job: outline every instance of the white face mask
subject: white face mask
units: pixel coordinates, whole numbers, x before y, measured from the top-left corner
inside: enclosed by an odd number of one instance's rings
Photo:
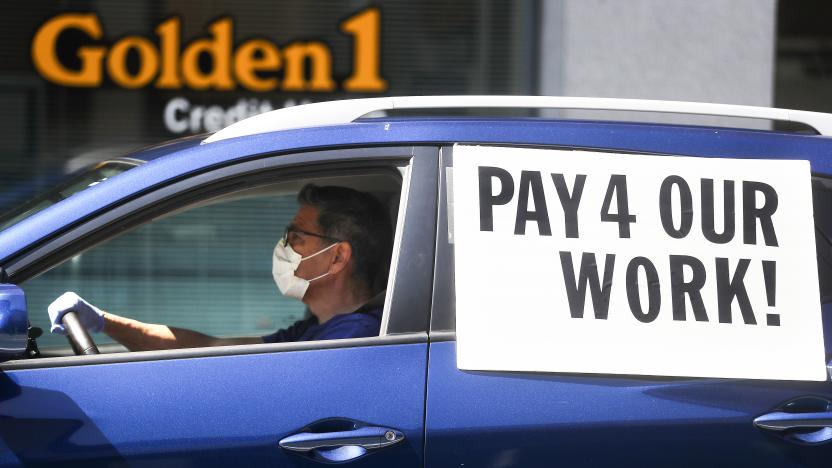
[[[312,258],[330,249],[339,243],[333,244],[307,257],[303,257],[292,249],[292,247],[285,242],[285,239],[281,239],[277,244],[274,250],[273,257],[273,268],[272,272],[276,284],[283,295],[300,300],[303,298],[308,287],[311,282],[324,277],[330,273],[328,272],[308,280],[298,277],[294,274],[302,261]]]

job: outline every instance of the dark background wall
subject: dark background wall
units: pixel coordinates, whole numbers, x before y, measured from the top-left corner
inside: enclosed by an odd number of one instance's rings
[[[102,1],[47,1],[10,3],[0,19],[0,213],[51,184],[64,172],[142,146],[194,132],[190,126],[185,132],[173,131],[164,123],[164,111],[173,99],[185,98],[190,108],[218,106],[224,111],[240,106],[261,109],[276,108],[301,102],[384,95],[439,94],[530,94],[536,92],[535,51],[537,2],[531,0],[515,2],[443,1],[303,1],[236,0],[230,1],[163,0],[134,2]],[[341,86],[331,92],[253,92],[242,87],[229,91],[181,89],[164,91],[151,86],[138,89],[123,89],[105,75],[102,85],[92,88],[67,87],[51,83],[37,73],[31,57],[33,36],[46,21],[66,12],[97,13],[105,37],[97,42],[74,30],[60,36],[58,57],[68,68],[81,67],[76,51],[82,45],[109,45],[126,36],[146,36],[158,49],[160,40],[153,30],[166,19],[178,15],[182,24],[182,48],[188,41],[207,36],[210,23],[226,15],[233,20],[235,44],[259,36],[280,48],[297,41],[323,41],[331,51],[333,79],[339,84],[352,72],[352,38],[339,30],[340,22],[372,6],[380,9],[380,74],[389,86],[384,91],[368,93],[344,92]],[[137,57],[128,55],[129,70],[138,70]],[[202,66],[210,66],[210,60],[203,60]],[[206,131],[202,124],[195,132]]]

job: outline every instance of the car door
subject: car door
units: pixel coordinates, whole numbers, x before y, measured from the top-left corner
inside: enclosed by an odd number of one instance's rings
[[[82,248],[177,209],[272,180],[365,173],[381,169],[403,173],[396,237],[381,336],[357,339],[140,352],[14,360],[0,365],[0,466],[70,463],[87,466],[308,466],[345,461],[354,466],[422,466],[423,424],[429,302],[433,266],[438,152],[435,148],[394,147],[324,151],[268,157],[206,172],[151,192],[79,226],[51,245],[7,268],[25,292],[27,280],[66,261],[69,267]],[[46,311],[29,309],[30,317]]]
[[[426,466],[712,466],[828,466],[832,456],[832,382],[812,382],[541,373],[462,371],[456,367],[455,312],[452,230],[448,231],[449,182],[452,148],[442,148],[443,167],[438,230],[433,312],[431,325],[426,420]],[[818,252],[827,258],[819,258],[822,291],[830,289],[829,235],[830,184],[824,176],[814,179],[815,218],[818,229]],[[831,324],[832,304],[823,305],[824,324]],[[829,333],[825,334],[827,357],[832,350]],[[828,293],[821,296],[824,303],[830,300]]]

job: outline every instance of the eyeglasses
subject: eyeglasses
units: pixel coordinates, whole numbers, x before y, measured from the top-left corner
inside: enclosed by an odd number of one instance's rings
[[[295,243],[299,238],[300,235],[310,236],[332,241],[332,243],[341,242],[341,240],[337,238],[332,237],[306,231],[299,229],[292,225],[286,227],[286,229],[283,237],[282,238],[286,244],[291,245]]]

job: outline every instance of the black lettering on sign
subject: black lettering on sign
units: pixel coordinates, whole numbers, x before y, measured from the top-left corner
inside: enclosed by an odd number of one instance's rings
[[[708,321],[707,315],[701,293],[706,281],[706,272],[704,264],[694,256],[672,255],[669,257],[670,269],[673,320],[682,321],[687,320],[685,294],[689,297],[696,321]],[[687,265],[693,272],[690,281],[684,282],[684,269]]]
[[[564,211],[565,225],[565,234],[566,238],[579,238],[579,227],[577,214],[586,178],[586,174],[577,174],[575,180],[571,195],[566,185],[563,174],[553,173],[551,176]]]
[[[761,182],[749,181],[743,181],[743,218],[744,244],[756,244],[756,240],[757,226],[756,221],[758,220],[762,229],[765,245],[770,246],[778,246],[776,235],[771,217],[778,207],[778,196],[776,190],[769,185]],[[756,208],[756,194],[760,192],[763,196],[763,207]]]
[[[634,257],[629,264],[626,273],[626,287],[628,302],[633,316],[642,323],[649,323],[655,320],[660,310],[661,301],[659,277],[655,266],[646,257]],[[646,313],[642,308],[639,287],[638,271],[640,268],[644,270],[647,282],[648,298],[648,305]]]
[[[776,261],[766,261],[762,261],[767,302],[768,307],[776,307]],[[767,326],[780,326],[780,315],[776,313],[770,313],[766,314]]]
[[[606,255],[603,277],[603,287],[599,276],[595,253],[582,253],[580,272],[576,279],[571,252],[561,250],[560,254],[565,286],[570,308],[571,318],[583,318],[587,285],[588,283],[592,299],[596,319],[607,320],[615,257],[612,253]]]
[[[723,232],[719,234],[715,232],[715,218],[714,185],[713,179],[701,179],[702,203],[702,226],[704,237],[711,242],[718,244],[724,244],[729,242],[733,239],[735,232],[735,210],[734,187],[734,181],[730,180],[725,180],[723,184]]]
[[[505,205],[512,199],[514,191],[514,183],[511,174],[502,168],[485,166],[478,167],[479,181],[480,225],[480,231],[493,231],[493,207],[496,205]],[[493,196],[493,191],[492,182],[495,177],[500,181],[500,192]]]
[[[754,325],[757,323],[748,296],[744,283],[744,278],[750,263],[750,259],[740,259],[735,271],[731,276],[729,269],[729,260],[726,258],[716,258],[717,293],[718,305],[718,314],[720,323],[732,323],[732,304],[736,298],[744,323]]]
[[[620,238],[630,238],[630,224],[636,222],[636,216],[629,213],[626,177],[625,175],[612,175],[610,179],[603,203],[600,216],[602,221],[618,223],[619,235]],[[616,196],[617,204],[617,213],[610,213],[610,207],[613,196]]]
[[[545,198],[542,180],[540,172],[523,170],[521,173],[519,187],[517,211],[514,234],[521,235],[525,234],[526,224],[529,220],[537,222],[539,235],[544,236],[551,236],[551,231],[548,212]],[[531,212],[528,207],[530,188],[533,199],[535,210]]]
[[[660,216],[663,227],[666,233],[673,238],[678,239],[686,237],[691,229],[693,218],[692,201],[692,197],[690,189],[686,181],[681,176],[673,175],[664,179],[660,188],[659,203]],[[674,224],[674,220],[672,202],[672,192],[674,186],[678,188],[680,200],[680,226],[677,230]]]

